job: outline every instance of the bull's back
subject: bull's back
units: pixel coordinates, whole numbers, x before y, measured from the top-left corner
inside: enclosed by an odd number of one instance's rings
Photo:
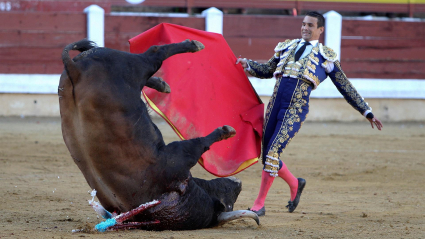
[[[142,143],[144,137],[149,139],[150,143],[160,140],[153,127],[145,106],[140,100],[140,88],[132,88],[123,83],[123,79],[117,79],[112,72],[114,69],[103,66],[102,60],[93,60],[86,57],[75,62],[80,71],[78,78],[71,79],[65,71],[62,75],[59,86],[60,108],[63,138],[74,160],[84,175],[90,187],[98,191],[98,197],[103,206],[113,211],[128,210],[149,200],[140,195],[141,187],[149,187],[149,185],[142,185],[145,177],[144,173],[152,163],[152,158],[155,158],[155,150],[149,149],[150,144]],[[148,129],[141,133],[141,128]],[[127,185],[124,190],[121,185]],[[145,127],[137,127],[141,124]]]

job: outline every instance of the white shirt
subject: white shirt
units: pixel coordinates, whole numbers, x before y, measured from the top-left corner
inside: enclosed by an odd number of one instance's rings
[[[313,47],[314,47],[318,44],[318,40],[312,40],[314,41],[310,41],[310,45],[306,46],[306,48],[300,58],[301,59],[308,55],[311,51]],[[303,38],[298,45],[295,51],[296,53],[304,44],[304,42],[306,42]]]
[[[310,41],[310,45],[306,46],[306,48],[300,58],[301,59],[306,56],[311,52],[312,48],[316,46],[318,44],[318,40],[312,40],[314,41]],[[304,44],[305,40],[303,39],[302,38],[295,51],[296,53],[300,47]],[[247,61],[247,67],[244,69],[248,71],[252,69]]]

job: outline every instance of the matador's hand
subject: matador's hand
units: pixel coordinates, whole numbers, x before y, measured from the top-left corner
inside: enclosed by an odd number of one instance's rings
[[[375,117],[371,118],[367,118],[371,124],[372,128],[374,128],[374,123],[378,129],[379,130],[380,130],[384,127],[383,126],[380,120],[379,120]]]
[[[241,64],[244,69],[247,68],[248,64],[247,66],[247,59],[245,58],[238,58],[236,62],[236,64],[242,63]]]

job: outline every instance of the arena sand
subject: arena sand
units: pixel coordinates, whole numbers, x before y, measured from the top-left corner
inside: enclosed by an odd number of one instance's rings
[[[79,170],[70,157],[62,138],[59,118],[0,118],[0,238],[191,238],[425,238],[425,130],[424,123],[384,123],[384,131],[372,130],[368,122],[350,123],[306,122],[300,132],[285,151],[285,162],[296,177],[303,177],[308,181],[300,204],[294,213],[288,213],[285,207],[289,198],[289,189],[281,179],[277,178],[270,191],[266,203],[266,216],[260,218],[261,225],[257,226],[253,220],[238,220],[218,227],[192,231],[169,231],[155,232],[135,230],[101,233],[71,233],[73,229],[92,227],[101,221],[87,203],[90,189]],[[259,190],[262,165],[258,163],[237,175],[243,182],[243,189],[235,205],[235,210],[250,208]],[[179,140],[164,121],[155,119],[167,142]],[[194,176],[207,179],[214,178],[198,165],[191,170]]]

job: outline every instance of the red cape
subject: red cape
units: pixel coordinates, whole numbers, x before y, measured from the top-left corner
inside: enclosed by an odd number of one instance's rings
[[[162,23],[129,40],[131,53],[143,53],[151,46],[182,42],[187,39],[198,40],[204,44],[205,49],[199,52],[178,54],[171,57],[164,61],[162,66],[156,75],[161,77],[171,86],[171,93],[166,94],[144,87],[143,92],[146,100],[151,107],[168,122],[181,139],[189,139],[206,136],[218,127],[229,125],[236,129],[236,136],[213,144],[209,151],[205,152],[199,162],[206,170],[214,175],[221,177],[233,175],[256,163],[260,154],[264,106],[251,85],[240,64],[235,64],[237,59],[221,34],[212,33],[172,24]]]

